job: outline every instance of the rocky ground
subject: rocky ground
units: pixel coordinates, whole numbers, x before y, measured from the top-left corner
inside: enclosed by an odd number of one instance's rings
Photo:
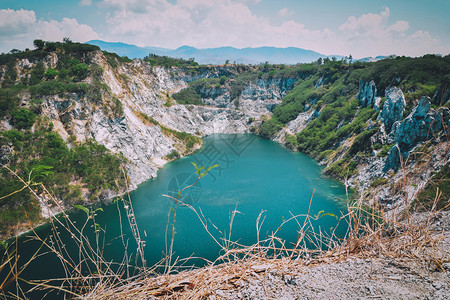
[[[209,296],[209,299],[337,299],[447,299],[450,295],[450,263],[444,264],[444,271],[428,264],[420,263],[412,259],[393,259],[387,258],[369,259],[350,258],[346,261],[330,264],[325,264],[297,269],[270,270],[262,274],[253,273],[252,277],[237,282],[237,287],[229,290],[216,290],[214,294]]]
[[[227,289],[217,289],[208,299],[450,299],[450,214],[446,212],[438,215],[434,218],[429,234],[439,241],[432,247],[417,249],[417,257],[388,257],[360,258],[351,256],[340,262],[312,264],[307,266],[299,266],[289,263],[284,266],[279,264],[270,264],[254,266],[249,276],[237,281]],[[425,214],[414,216],[416,220],[423,219]]]

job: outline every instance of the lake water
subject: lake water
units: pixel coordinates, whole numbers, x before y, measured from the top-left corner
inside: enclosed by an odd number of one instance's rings
[[[184,192],[182,200],[202,212],[209,223],[208,227],[213,235],[220,241],[223,233],[229,236],[230,215],[235,209],[240,212],[235,215],[230,239],[246,246],[255,243],[257,239],[256,221],[259,214],[264,210],[265,219],[260,232],[260,239],[264,238],[275,231],[282,223],[293,215],[306,214],[311,196],[315,189],[311,207],[311,215],[316,214],[322,210],[339,216],[345,209],[345,188],[338,182],[321,176],[322,168],[313,160],[304,154],[287,150],[276,143],[250,134],[238,134],[236,135],[214,135],[206,137],[202,149],[193,155],[171,162],[158,172],[157,177],[144,183],[131,193],[132,203],[141,235],[146,242],[145,253],[147,265],[152,265],[163,257],[166,249],[165,233],[169,212],[174,202],[165,196],[195,181],[195,171],[192,161],[200,166],[219,165],[193,187]],[[220,249],[205,230],[195,213],[186,206],[178,206],[175,225],[176,231],[174,246],[175,255],[182,258],[192,256],[214,260],[219,254]],[[103,208],[104,212],[98,212],[96,221],[106,232],[104,238],[106,245],[103,255],[109,260],[121,261],[124,251],[120,234],[120,227],[117,204],[112,204]],[[57,260],[48,255],[36,260],[27,270],[24,276],[31,279],[50,277],[55,277],[62,272]],[[289,222],[277,235],[287,241],[286,245],[297,242],[297,222]],[[125,237],[129,242],[129,253],[135,253],[135,244],[129,229],[122,203],[119,203]],[[335,227],[337,222],[335,218],[328,216],[319,219],[314,225],[323,230]],[[30,253],[36,243],[29,242],[20,246],[19,251]],[[83,212],[73,213],[72,218],[81,224],[86,217]],[[43,226],[39,231],[44,237],[50,230]],[[71,244],[67,235],[61,233],[69,249]],[[193,259],[190,264],[201,265],[202,261]],[[340,228],[337,233],[342,235],[347,228]],[[43,269],[43,265],[52,267]]]

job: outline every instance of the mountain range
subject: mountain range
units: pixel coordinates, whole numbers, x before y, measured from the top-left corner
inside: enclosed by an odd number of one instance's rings
[[[141,47],[134,45],[118,42],[107,42],[99,40],[92,40],[85,43],[99,46],[103,50],[116,53],[122,56],[126,56],[130,58],[143,58],[150,54],[187,59],[193,58],[200,64],[223,64],[228,60],[229,63],[249,64],[258,64],[267,62],[271,64],[288,64],[307,63],[315,61],[320,58],[335,57],[338,59],[344,58],[344,56],[335,55],[329,56],[310,50],[293,47],[284,48],[270,47],[244,48],[240,49],[232,47],[224,47],[200,49],[188,46],[183,46],[176,49],[171,49],[156,47]]]

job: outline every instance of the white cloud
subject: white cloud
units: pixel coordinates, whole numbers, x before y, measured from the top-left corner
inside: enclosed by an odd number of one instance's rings
[[[63,18],[61,22],[53,20],[47,21],[39,21],[38,27],[40,27],[37,34],[41,39],[53,41],[61,41],[65,37],[69,37],[71,40],[76,41],[84,42],[89,40],[96,39],[100,36],[89,26],[84,24],[79,24],[76,19]]]
[[[282,8],[282,9],[278,11],[278,15],[281,16],[288,16],[293,14],[293,11],[292,11],[287,8]]]
[[[410,26],[409,22],[401,20],[395,21],[391,26],[390,13],[390,9],[385,6],[379,14],[368,13],[363,15],[358,18],[354,16],[349,17],[346,22],[339,27],[340,32],[337,32],[337,43],[338,47],[347,53],[351,53],[356,57],[396,54],[398,55],[419,56],[428,53],[434,53],[449,54],[449,45],[444,45],[425,31],[417,31],[413,33],[409,32]]]
[[[362,17],[357,18],[354,16],[349,17],[346,22],[339,27],[339,29],[352,38],[357,37],[374,37],[381,38],[385,36],[386,32],[386,27],[389,18],[390,12],[389,8],[385,7],[384,6],[384,10],[379,14],[375,14],[371,13],[360,16]]]
[[[24,49],[25,48],[33,48],[33,39],[41,39],[51,41],[60,41],[65,37],[69,37],[72,41],[84,42],[93,39],[98,39],[99,35],[89,26],[84,24],[79,24],[76,19],[63,18],[61,21],[51,20],[37,20],[34,11],[21,9],[17,11],[9,9],[7,10],[0,10],[0,36],[2,39],[2,43],[0,43],[0,52],[7,52],[14,48]]]
[[[17,35],[24,34],[30,30],[36,21],[36,16],[34,11],[29,11],[23,9],[16,11],[9,9],[2,9],[0,12],[0,36],[7,35]]]
[[[397,22],[390,26],[387,30],[388,32],[403,33],[407,31],[410,27],[408,22],[404,21],[397,21]]]
[[[184,45],[188,45],[201,48],[224,46],[244,47],[271,46],[287,47],[294,46],[309,48],[316,46],[319,39],[330,37],[328,28],[321,31],[308,29],[302,24],[291,21],[278,25],[274,25],[266,18],[260,17],[252,13],[247,5],[241,1],[219,0],[213,2],[209,0],[179,0],[175,5],[163,0],[150,1],[138,0],[104,0],[103,5],[116,9],[106,18],[111,30],[107,40],[128,42],[142,46],[147,45],[175,48]],[[141,6],[139,12],[134,8],[139,2]]]
[[[82,0],[78,3],[82,6],[91,6],[92,4],[92,0]]]

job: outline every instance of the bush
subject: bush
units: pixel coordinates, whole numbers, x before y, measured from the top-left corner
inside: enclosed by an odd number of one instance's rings
[[[165,157],[169,160],[178,159],[180,156],[180,154],[174,149]]]
[[[327,168],[325,169],[325,173],[329,175],[333,176],[341,180],[347,177],[349,177],[357,173],[357,163],[354,161],[347,158],[346,158],[339,160],[334,163]]]
[[[273,118],[263,123],[259,129],[258,134],[262,137],[269,139],[272,139],[283,127],[283,125],[278,121]]]
[[[191,86],[184,89],[179,92],[172,95],[173,99],[174,99],[180,104],[203,105],[203,103],[201,100],[201,96],[197,93],[197,91]]]
[[[363,132],[357,135],[353,143],[348,152],[348,155],[354,155],[359,152],[365,152],[369,150],[370,150],[370,139],[377,131],[378,133],[378,128],[373,128],[375,129],[369,130],[363,131]]]
[[[11,123],[18,129],[30,129],[33,124],[35,120],[36,116],[36,114],[29,110],[25,108],[20,108],[19,110],[15,111],[11,114]]]
[[[46,70],[44,76],[49,79],[53,79],[58,75],[58,71],[54,69],[50,68]]]
[[[383,145],[381,150],[377,155],[377,157],[385,157],[387,156],[390,149],[394,144],[390,144],[388,145]]]
[[[76,81],[80,81],[85,79],[89,73],[89,67],[87,64],[83,63],[77,63],[72,69],[72,74],[76,77],[74,78]]]
[[[286,146],[291,149],[296,150],[298,146],[298,144],[296,136],[288,134],[286,134],[285,138]]]
[[[371,187],[375,187],[386,184],[389,180],[386,178],[377,178],[372,182]]]

